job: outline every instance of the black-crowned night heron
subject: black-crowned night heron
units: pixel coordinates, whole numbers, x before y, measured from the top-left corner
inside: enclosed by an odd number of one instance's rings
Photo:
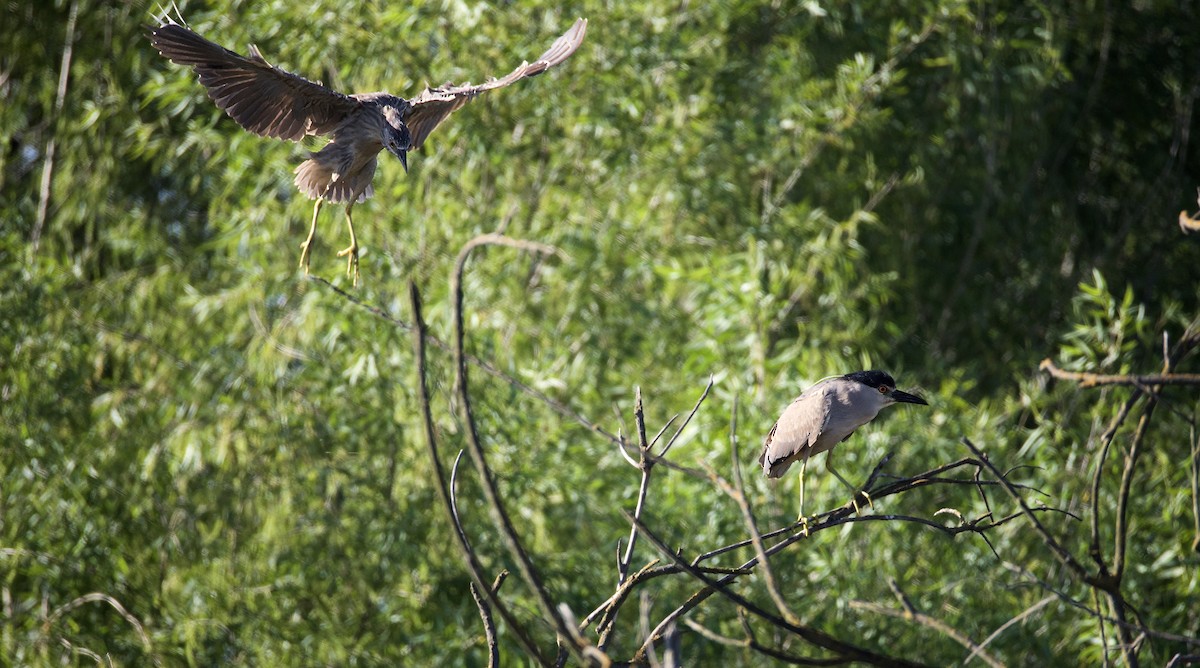
[[[242,127],[261,136],[297,141],[307,135],[330,135],[331,141],[295,169],[295,185],[310,198],[316,199],[309,235],[303,244],[300,265],[308,272],[310,249],[314,239],[317,218],[323,202],[345,203],[351,245],[337,255],[348,256],[347,272],[358,283],[358,248],[351,215],[352,205],[370,198],[378,154],[385,148],[398,158],[407,172],[407,151],[418,149],[433,130],[452,113],[480,94],[544,72],[567,59],[582,43],[588,22],[580,19],[533,63],[523,63],[508,75],[479,84],[446,85],[426,89],[410,101],[387,93],[343,94],[269,64],[253,44],[247,58],[203,38],[165,15],[161,25],[151,30],[151,43],[174,63],[194,67],[210,98]]]
[[[801,393],[784,411],[772,427],[764,442],[764,449],[758,460],[767,478],[780,478],[796,460],[802,462],[800,501],[800,515],[803,520],[804,472],[811,457],[833,449],[837,444],[849,438],[855,430],[874,419],[882,409],[896,403],[928,404],[923,398],[896,389],[894,378],[882,371],[872,370],[856,372],[824,379]],[[861,494],[870,502],[869,494],[854,487],[832,467],[831,454],[826,459],[826,467],[857,496]]]

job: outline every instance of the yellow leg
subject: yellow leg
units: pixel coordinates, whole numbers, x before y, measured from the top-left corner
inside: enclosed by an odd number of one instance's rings
[[[809,459],[805,458],[802,463],[799,482],[800,487],[799,494],[799,515],[796,522],[803,525],[803,531],[806,536],[808,535],[808,519],[803,511],[805,491],[805,475]]]
[[[309,234],[305,242],[301,243],[302,252],[300,260],[300,265],[304,270],[306,277],[309,272],[309,262],[311,247],[315,237],[316,226],[319,212],[323,203],[323,197],[319,197],[316,202]]]
[[[861,490],[853,485],[836,470],[832,464],[832,452],[827,454],[826,464],[827,470],[840,480],[852,493],[852,501],[856,514],[862,513],[857,498],[860,494],[865,499],[873,510],[873,502],[866,490]]]
[[[353,226],[351,213],[353,205],[353,201],[346,207],[346,216],[351,242],[349,247],[339,252],[337,257],[348,256],[347,263],[347,275],[353,277],[353,284],[356,288],[359,276],[358,267],[358,246]]]

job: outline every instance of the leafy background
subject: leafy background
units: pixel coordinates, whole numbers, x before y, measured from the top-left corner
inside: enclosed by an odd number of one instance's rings
[[[383,157],[374,199],[357,209],[364,284],[352,295],[408,322],[407,280],[421,286],[433,335],[450,337],[449,278],[459,247],[492,230],[561,248],[558,259],[495,248],[477,253],[465,280],[469,350],[609,429],[630,433],[634,386],[643,388],[651,431],[692,404],[711,375],[714,392],[671,455],[680,464],[728,469],[733,401],[741,443],[756,444],[791,397],[820,377],[860,368],[884,368],[931,400],[931,409],[896,409],[837,450],[839,469],[858,480],[889,450],[895,473],[913,473],[962,456],[965,435],[1044,494],[1043,503],[1087,516],[1097,437],[1130,390],[1085,393],[1039,376],[1038,361],[1113,373],[1159,370],[1163,336],[1177,337],[1199,311],[1197,244],[1174,224],[1180,210],[1194,207],[1200,163],[1191,143],[1200,84],[1200,15],[1194,2],[841,2],[275,2],[182,2],[181,13],[198,32],[239,51],[254,41],[273,63],[345,90],[415,94],[426,83],[483,79],[538,53],[579,15],[591,20],[584,47],[553,72],[475,101],[438,130],[405,173]],[[161,59],[143,35],[156,7],[141,2],[7,1],[0,33],[0,362],[0,653],[8,665],[91,662],[61,640],[129,665],[312,665],[481,664],[485,657],[478,617],[434,491],[417,413],[410,337],[294,269],[312,206],[292,189],[291,168],[321,141],[292,144],[252,137],[211,105],[192,74]],[[1005,570],[985,542],[906,525],[859,526],[818,536],[773,561],[782,586],[810,623],[893,654],[941,664],[962,660],[963,649],[940,635],[848,608],[848,600],[890,601],[885,577],[895,578],[924,610],[979,640],[1047,595],[1027,579]],[[475,374],[477,420],[503,490],[554,596],[583,615],[612,593],[614,547],[636,494],[637,475],[605,441],[496,378]],[[1200,635],[1192,466],[1197,395],[1183,387],[1165,392],[1134,498],[1128,595],[1147,626],[1183,635]],[[702,481],[663,473],[652,488],[647,521],[689,554],[743,537],[738,509]],[[1011,664],[1098,663],[1106,652],[1096,622],[1057,601],[994,639],[989,649]],[[1016,522],[990,534],[997,554],[1082,597],[1029,527]],[[434,350],[430,370],[439,433],[449,453],[463,442],[451,399],[452,360]],[[462,481],[463,514],[489,569],[508,567],[471,478]],[[797,480],[755,480],[750,489],[764,526],[794,519]],[[339,210],[325,209],[311,268],[349,290],[336,250],[345,244]],[[977,494],[941,489],[898,497],[890,511],[929,517],[941,507],[984,513]],[[684,634],[688,663],[757,663],[754,655]],[[655,585],[651,609],[661,618],[694,588],[677,580]],[[712,600],[694,619],[728,635],[739,633],[730,606]],[[809,501],[828,508],[846,501],[835,479],[810,474]],[[1057,514],[1045,521],[1077,553],[1085,552],[1084,523]],[[626,613],[612,654],[625,657],[639,644],[635,615]],[[1161,664],[1182,646],[1150,641],[1142,657]],[[529,595],[516,582],[505,587],[523,615],[536,617]],[[138,624],[103,602],[71,603],[94,591],[118,601]],[[62,97],[58,97],[66,43],[72,49]],[[766,600],[760,581],[750,579],[745,593]],[[502,652],[519,651],[502,627]],[[635,565],[656,556],[643,544]]]

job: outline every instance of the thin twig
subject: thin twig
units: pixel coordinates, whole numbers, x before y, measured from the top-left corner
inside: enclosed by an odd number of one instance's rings
[[[425,346],[427,335],[422,315],[420,295],[415,283],[409,282],[410,299],[414,320],[413,336],[418,386],[418,397],[426,443],[434,466],[435,482],[442,500],[442,504],[455,531],[456,543],[463,558],[469,574],[477,590],[484,591],[493,606],[505,621],[527,653],[541,666],[548,666],[552,663],[543,655],[529,633],[497,595],[499,579],[496,588],[488,588],[483,578],[483,569],[459,520],[456,501],[446,482],[443,464],[437,449],[435,431],[432,418],[427,381]]]
[[[129,613],[121,603],[111,596],[98,592],[92,592],[78,597],[58,607],[45,618],[42,627],[42,636],[48,636],[51,629],[58,620],[68,613],[85,604],[98,602],[107,604],[115,610],[133,628],[142,644],[145,652],[151,657],[154,665],[161,666],[161,659],[153,650],[153,646],[149,637],[140,621],[133,614]]]
[[[474,355],[466,354],[467,362],[486,373],[505,382],[522,393],[533,398],[560,415],[569,419],[615,444],[623,445],[623,439],[601,427],[563,403],[552,398],[513,376],[504,372],[491,362]],[[344,299],[382,320],[406,332],[413,332],[413,326],[389,314],[380,307],[366,303],[358,297],[344,290],[325,279],[314,274],[309,274],[308,280],[321,284]],[[452,346],[433,335],[426,333],[426,340],[435,347],[446,352],[453,352]]]
[[[735,488],[726,488],[727,494],[732,497],[740,509],[762,571],[764,583],[771,598],[780,614],[790,623],[799,627],[801,620],[788,605],[779,590],[754,518],[752,509],[747,498],[740,463],[740,456],[736,429],[737,425],[738,398],[735,393],[731,414],[729,435],[732,457],[732,471]]]
[[[862,610],[895,618],[907,620],[937,631],[942,634],[967,648],[993,668],[1002,668],[1004,664],[982,650],[982,648],[967,636],[956,629],[933,617],[911,609],[897,610],[871,602],[853,600],[849,602],[851,608]]]
[[[976,457],[998,480],[1002,481],[1002,486],[1012,499],[1017,502],[1023,512],[1029,519],[1044,542],[1059,561],[1086,583],[1096,585],[1098,579],[1087,572],[1074,556],[1055,539],[1038,519],[1033,511],[1013,486],[1005,479],[1001,473],[979,449],[965,437],[960,440]]]
[[[34,227],[31,236],[31,252],[36,255],[40,246],[40,240],[49,210],[58,135],[53,133],[47,145],[40,187],[39,200]],[[74,44],[79,4],[78,0],[73,0],[69,10],[54,107],[53,118],[62,123],[64,119],[63,112],[67,91]]]
[[[657,550],[685,572],[701,582],[708,588],[720,594],[744,610],[767,621],[776,627],[794,634],[819,647],[841,655],[848,659],[881,666],[918,666],[922,664],[881,654],[868,649],[856,646],[833,637],[820,630],[803,625],[794,624],[762,608],[726,587],[724,582],[711,579],[699,570],[686,562],[683,558],[673,551],[643,524],[639,522],[641,531],[646,538]],[[643,648],[648,647],[656,638],[652,633],[646,640]],[[624,513],[629,521],[636,521],[628,513]],[[636,660],[645,655],[640,651],[634,658]]]
[[[1072,372],[1060,369],[1048,358],[1041,362],[1039,368],[1055,378],[1077,382],[1080,388],[1084,389],[1109,385],[1125,385],[1141,387],[1146,387],[1168,385],[1200,385],[1200,374],[1182,374],[1168,373],[1153,375],[1108,375],[1085,372]]]
[[[1021,613],[1004,623],[978,644],[979,649],[984,648],[993,640],[999,636],[1006,630],[1012,626],[1023,621],[1027,618],[1055,600],[1055,596],[1047,596],[1029,607]],[[963,661],[964,665],[968,663],[974,658],[979,655],[979,650],[973,650]]]
[[[498,245],[536,252],[551,253],[556,249],[540,244],[517,240],[494,234],[483,234],[469,241],[459,253],[451,281],[451,293],[453,301],[454,349],[456,364],[456,377],[455,381],[468,449],[479,475],[484,496],[507,551],[517,564],[517,569],[531,591],[544,619],[554,627],[560,639],[573,640],[567,646],[578,661],[588,663],[585,644],[581,643],[576,629],[567,624],[550,598],[538,570],[525,550],[509,516],[482,448],[477,429],[469,387],[465,353],[465,329],[463,313],[464,294],[462,280],[466,265],[472,250],[487,245]]]

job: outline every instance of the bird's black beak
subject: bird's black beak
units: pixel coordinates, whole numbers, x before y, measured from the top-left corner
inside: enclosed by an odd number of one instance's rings
[[[401,150],[397,154],[407,175],[408,172],[407,155],[407,151]]]
[[[896,402],[901,403],[908,403],[924,405],[928,405],[928,402],[918,396],[898,390],[893,390],[890,394],[891,398]]]

